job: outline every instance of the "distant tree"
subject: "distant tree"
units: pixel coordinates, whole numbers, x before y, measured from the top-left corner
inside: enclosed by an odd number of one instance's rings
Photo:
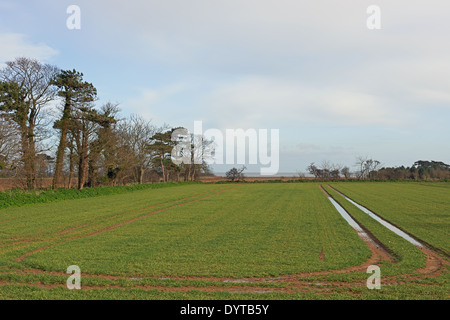
[[[375,178],[377,170],[378,170],[381,165],[381,162],[377,160],[370,159],[366,157],[359,156],[356,160],[356,164],[355,164],[359,169],[357,177],[360,179],[368,179]]]
[[[358,168],[357,177],[360,179],[364,179],[365,177],[365,162],[367,161],[367,157],[358,156],[356,159],[355,166],[359,167]]]
[[[437,169],[450,170],[450,165],[444,163],[440,161],[428,161],[418,160],[420,161],[416,161],[413,165],[413,167],[421,167],[425,169],[430,168]]]
[[[329,162],[325,160],[322,162],[320,166],[321,178],[326,179],[330,178],[332,177],[333,165]]]
[[[174,146],[174,143],[171,138],[173,130],[169,130],[164,132],[158,132],[151,137],[151,141],[149,145],[149,149],[152,155],[152,159],[154,166],[161,170],[163,182],[168,182],[169,168],[172,164],[171,157],[171,152]]]
[[[126,120],[121,121],[118,126],[119,134],[122,140],[122,146],[120,155],[122,159],[128,159],[129,163],[124,163],[120,166],[121,170],[125,169],[124,165],[132,169],[136,182],[140,184],[144,183],[144,175],[146,171],[153,166],[152,151],[150,146],[153,137],[156,133],[166,129],[167,128],[158,128],[149,121],[138,115],[133,114]],[[128,154],[123,152],[129,150]]]
[[[419,167],[418,170],[418,175],[419,179],[422,179],[420,180],[424,179],[424,177],[425,169],[423,167]]]
[[[429,161],[419,160],[414,163],[412,167],[417,170],[418,175],[419,179],[439,179],[446,178],[450,177],[450,165],[444,163],[440,161]]]
[[[298,171],[296,175],[298,178],[302,179],[306,178],[306,176],[304,172]]]
[[[351,176],[350,168],[346,166],[344,167],[340,170],[341,175],[346,179],[349,179]]]
[[[316,178],[317,178],[321,177],[322,173],[322,171],[316,166],[315,166],[314,162],[307,167],[307,171],[311,174]]]
[[[410,174],[409,177],[409,179],[414,180],[416,180],[418,176],[418,170],[413,166],[408,170]]]
[[[226,172],[226,178],[231,181],[237,181],[244,180],[245,176],[243,173],[246,168],[244,165],[241,169],[233,168]]]
[[[336,180],[334,179],[339,179],[340,177],[340,170],[338,169],[334,169],[330,171],[329,176],[330,178]]]
[[[105,126],[115,122],[115,119],[110,115],[99,112],[92,106],[86,105],[83,107],[79,107],[73,112],[71,125],[70,129],[72,134],[75,138],[76,146],[78,153],[78,188],[83,189],[88,183],[90,164],[91,166],[91,177],[94,172],[91,159],[92,161],[91,147],[93,144],[98,131],[99,126]],[[91,178],[91,184],[93,181]]]
[[[195,181],[198,176],[203,174],[210,174],[210,169],[207,162],[212,159],[212,153],[214,149],[214,141],[206,139],[206,137],[202,135],[186,134],[182,134],[187,140],[186,145],[187,147],[182,149],[183,156],[189,159],[189,161],[183,162],[179,165],[180,170],[184,171],[185,181]],[[184,129],[185,133],[189,132],[184,128],[175,128],[178,129]]]
[[[381,163],[381,162],[377,161],[379,160],[367,159],[364,165],[365,172],[365,176],[370,179],[370,178],[374,178],[377,170]]]
[[[396,167],[383,167],[378,170],[379,163],[375,162],[369,167],[371,168],[370,175],[371,179],[375,178],[380,179],[396,179],[400,180],[405,179],[412,180],[435,179],[443,179],[450,178],[450,166],[442,162],[434,161],[418,161],[414,163],[411,167],[400,166]],[[368,167],[372,163],[368,162]]]
[[[331,164],[330,162],[326,161],[322,161],[322,162],[319,168],[313,163],[310,164],[307,168],[308,172],[313,175],[314,175],[315,178],[326,179],[331,179],[335,180],[340,178],[340,174],[342,166],[342,165]]]
[[[88,183],[91,187],[100,182],[101,178],[105,182],[107,182],[115,180],[119,171],[119,156],[118,152],[120,148],[120,139],[116,125],[119,120],[118,115],[119,111],[118,104],[108,102],[99,109],[100,121],[98,122],[96,127],[95,138],[91,141],[90,145],[89,174]],[[103,178],[97,174],[99,170],[103,170]]]

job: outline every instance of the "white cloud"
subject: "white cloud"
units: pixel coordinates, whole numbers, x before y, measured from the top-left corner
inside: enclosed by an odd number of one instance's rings
[[[444,0],[431,0],[427,2],[396,1],[378,0],[382,15],[382,30],[371,31],[366,28],[367,8],[373,2],[346,0],[297,1],[293,0],[248,0],[204,1],[200,0],[136,1],[131,4],[116,0],[107,2],[96,2],[91,5],[100,13],[95,22],[109,27],[104,29],[116,34],[136,61],[148,62],[174,74],[177,81],[186,82],[193,73],[198,76],[198,87],[202,87],[194,100],[170,104],[179,112],[171,112],[177,123],[202,117],[221,127],[268,127],[310,122],[355,126],[412,126],[428,106],[428,100],[446,102],[450,71],[448,61],[450,46],[448,39],[450,5]],[[148,112],[168,118],[167,108],[170,98],[157,90],[158,98],[144,94],[132,104],[156,108]],[[193,112],[186,112],[186,108],[193,108]]]
[[[330,0],[313,1],[283,0],[276,1],[270,0],[242,0],[204,1],[200,0],[134,1],[132,5],[127,2],[113,0],[107,2],[99,1],[89,4],[94,12],[99,12],[96,21],[124,39],[139,45],[144,49],[138,52],[165,61],[185,63],[194,60],[199,64],[217,61],[222,64],[229,59],[250,62],[255,59],[267,65],[267,61],[259,57],[273,58],[288,57],[292,59],[308,55],[327,56],[331,59],[333,54],[352,54],[356,56],[366,55],[372,58],[399,55],[412,55],[433,50],[438,45],[440,50],[448,50],[450,45],[449,41],[441,41],[448,35],[450,7],[445,0],[430,0],[426,2],[415,2],[400,0],[395,2],[383,0],[378,1],[382,11],[383,30],[379,32],[371,32],[366,28],[367,8],[372,2],[347,0],[338,1]]]
[[[445,103],[443,106],[450,108],[450,93],[442,91],[436,90],[422,89],[424,90],[419,90],[417,93],[418,97],[428,101],[439,102]]]
[[[233,82],[220,85],[203,101],[203,111],[210,119],[216,119],[218,125],[222,127],[230,127],[285,126],[299,126],[309,123],[326,123],[334,125],[345,125],[351,127],[374,125],[386,126],[393,125],[406,125],[405,117],[400,116],[401,108],[392,108],[392,103],[387,99],[368,93],[353,91],[345,86],[317,87],[307,85],[302,82],[276,78],[262,77],[246,77]]]
[[[139,114],[148,120],[156,121],[159,125],[163,125],[167,119],[179,119],[179,108],[174,108],[168,101],[174,96],[185,90],[186,86],[182,84],[174,84],[156,88],[139,88],[136,97],[129,99],[121,104],[131,113]],[[179,126],[179,123],[175,124]]]
[[[0,56],[0,66],[6,62],[11,61],[18,57],[22,57],[33,58],[38,60],[42,62],[46,62],[54,56],[58,54],[58,51],[43,43],[36,44],[31,42],[26,36],[22,34],[12,33],[0,33],[0,41],[1,45]]]

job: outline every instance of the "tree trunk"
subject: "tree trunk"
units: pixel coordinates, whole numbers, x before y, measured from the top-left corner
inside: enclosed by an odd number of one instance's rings
[[[30,189],[35,189],[36,187],[36,149],[34,135],[34,124],[33,126],[34,121],[35,120],[31,119],[29,124],[28,131],[28,144],[29,170],[29,174],[28,172],[29,179],[28,184]]]
[[[140,166],[139,177],[139,184],[143,184],[145,169],[141,167]]]
[[[21,124],[20,129],[21,127],[21,150],[23,159],[24,167],[26,182],[26,188],[30,190],[29,180],[29,176],[28,176],[30,168],[29,167],[29,153],[28,148],[29,150],[27,135],[27,129],[25,124]]]
[[[57,150],[55,168],[54,176],[52,184],[52,189],[56,189],[61,179],[62,173],[64,156],[67,140],[67,136],[69,123],[70,109],[70,104],[66,102],[64,108],[63,115],[61,123],[61,133],[59,145]]]
[[[72,186],[72,181],[74,174],[74,148],[72,147],[70,147],[69,164],[69,173],[68,186],[69,190]]]
[[[36,188],[35,165],[35,155],[33,151],[35,147],[34,138],[31,132],[32,132],[33,128],[27,127],[25,120],[20,124],[21,136],[21,149],[23,156],[24,169],[25,173],[26,183],[26,188],[30,190]]]
[[[163,182],[166,182],[165,177],[165,168],[163,162],[163,157],[161,156],[160,160],[162,171],[163,178]]]
[[[88,138],[87,134],[83,134],[81,150],[80,157],[79,174],[78,189],[83,189],[85,185],[87,176],[88,174],[88,164],[89,166],[88,159],[89,158],[88,151]]]
[[[194,181],[195,180],[196,170],[196,166],[194,163],[193,168],[194,168],[193,171],[192,177],[191,181]]]

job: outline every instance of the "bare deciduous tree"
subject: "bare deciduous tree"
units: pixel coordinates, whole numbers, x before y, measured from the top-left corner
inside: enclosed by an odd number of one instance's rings
[[[20,159],[18,155],[20,148],[19,137],[19,133],[16,125],[10,120],[4,117],[4,115],[0,114],[0,170],[6,169],[9,166],[13,166],[16,161]]]
[[[349,179],[351,176],[350,168],[346,166],[342,167],[344,168],[341,168],[340,172],[342,176],[346,179]]]
[[[356,164],[355,164],[358,168],[358,173],[357,177],[360,179],[369,179],[374,177],[374,175],[379,167],[381,166],[381,162],[377,160],[370,159],[367,157],[358,156],[356,160]]]
[[[137,115],[131,115],[129,120],[125,120],[120,123],[118,129],[123,140],[124,145],[133,153],[133,162],[128,165],[133,167],[139,184],[143,184],[144,174],[147,169],[151,167],[152,161],[152,156],[149,147],[152,137],[159,131],[152,123]]]
[[[183,166],[185,170],[185,181],[194,181],[200,172],[208,172],[208,166],[207,162],[212,159],[212,153],[214,149],[214,141],[206,139],[203,135],[197,135],[191,134],[191,142],[190,147],[191,162],[188,164],[184,164]]]
[[[318,167],[313,163],[310,164],[307,168],[308,172],[313,175],[314,175],[315,178],[328,179],[339,179],[340,177],[340,171],[342,167],[342,165],[334,164],[332,164],[326,160],[321,163],[320,167]]]
[[[37,145],[40,140],[40,128],[41,112],[55,97],[56,92],[55,88],[51,85],[51,81],[58,71],[57,67],[47,64],[43,64],[36,60],[25,58],[18,58],[14,61],[6,62],[6,67],[0,71],[0,79],[2,82],[0,89],[0,110],[9,114],[11,119],[16,123],[20,132],[21,148],[21,158],[23,165],[26,178],[26,184],[27,188],[32,189],[36,187],[36,166],[37,156],[39,152]]]
[[[235,168],[233,168],[226,172],[226,176],[228,180],[233,181],[237,181],[244,180],[245,176],[243,173],[246,168],[245,166],[244,166],[239,169]]]

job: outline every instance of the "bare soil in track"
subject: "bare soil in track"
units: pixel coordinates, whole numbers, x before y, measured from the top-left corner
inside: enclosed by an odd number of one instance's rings
[[[59,244],[83,238],[89,237],[107,232],[145,218],[158,213],[174,208],[193,203],[216,196],[232,187],[228,187],[220,189],[220,190],[211,194],[212,191],[207,192],[196,195],[197,197],[200,195],[204,195],[208,193],[211,193],[203,197],[169,206],[158,210],[153,211],[125,221],[89,233],[80,235],[74,238],[64,239],[65,238],[60,239],[54,245]],[[34,253],[42,251],[54,246],[50,245],[30,251],[16,258],[16,261],[20,262],[22,261]],[[57,234],[66,234],[70,232],[81,228],[87,226],[85,225],[76,227],[57,232]],[[40,236],[26,242],[32,243],[37,240],[43,241],[44,236]],[[137,210],[140,211],[145,210],[151,207],[157,206],[159,205],[154,205],[146,207]],[[48,241],[55,240],[51,237],[46,239]],[[185,200],[196,196],[192,196],[180,200]]]

